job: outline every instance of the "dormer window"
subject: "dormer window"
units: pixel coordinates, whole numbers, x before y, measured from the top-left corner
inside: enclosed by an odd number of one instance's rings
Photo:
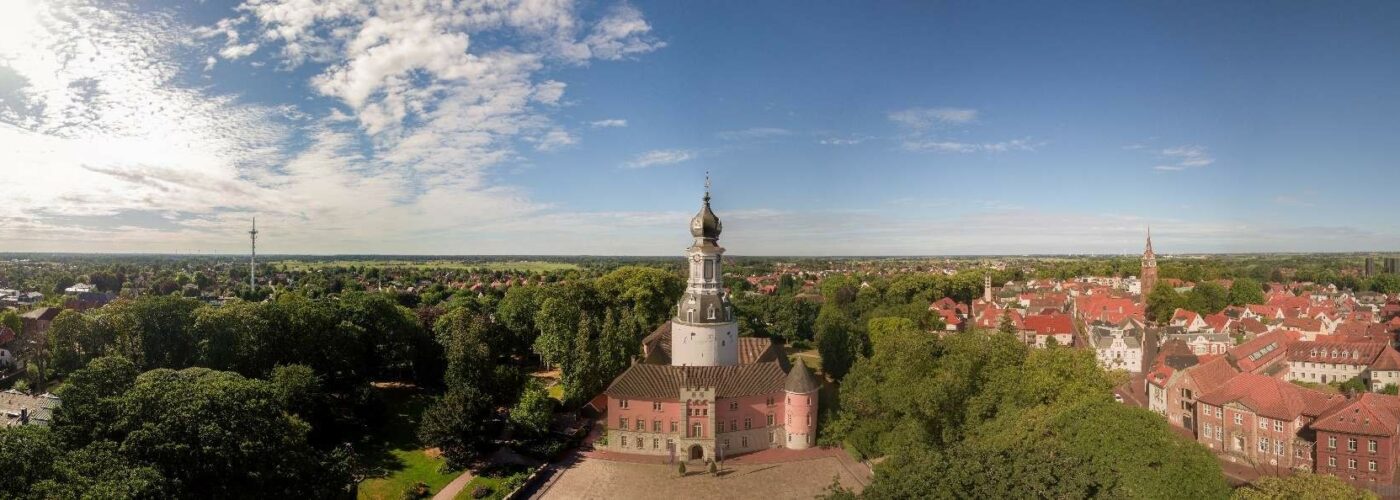
[[[687,312],[687,321],[690,322],[694,322],[694,316],[695,310],[693,309],[688,309]]]
[[[708,319],[716,319],[716,311],[713,305],[711,305],[708,310]]]

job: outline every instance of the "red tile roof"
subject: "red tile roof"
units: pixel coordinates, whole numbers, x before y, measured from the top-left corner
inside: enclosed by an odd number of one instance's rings
[[[1218,406],[1233,402],[1243,405],[1259,415],[1275,419],[1290,421],[1306,414],[1319,414],[1331,406],[1333,399],[1341,399],[1339,395],[1331,395],[1308,389],[1271,377],[1250,373],[1242,373],[1237,375],[1222,386],[1199,397],[1198,401],[1208,404]]]
[[[1074,329],[1072,320],[1070,316],[1063,314],[1053,313],[1051,314],[1039,314],[1026,316],[1023,321],[1023,329],[1045,335],[1060,334],[1070,334],[1074,333]]]
[[[1400,397],[1370,393],[1364,393],[1357,397],[1336,405],[1318,417],[1310,426],[1315,430],[1340,433],[1390,437],[1400,433]]]
[[[1211,391],[1222,386],[1240,372],[1223,356],[1218,357],[1202,356],[1198,365],[1183,370],[1196,382],[1197,392],[1203,393]]]
[[[1400,371],[1400,352],[1398,352],[1387,342],[1382,351],[1374,362],[1370,366],[1371,370],[1386,371]]]
[[[1276,331],[1261,335],[1228,351],[1227,355],[1241,371],[1252,372],[1258,372],[1283,356],[1287,347],[1297,341],[1300,336],[1296,332],[1282,331]]]
[[[1383,342],[1338,342],[1337,341],[1297,342],[1287,349],[1287,353],[1289,361],[1332,363],[1364,366],[1368,366],[1375,361],[1387,344]]]

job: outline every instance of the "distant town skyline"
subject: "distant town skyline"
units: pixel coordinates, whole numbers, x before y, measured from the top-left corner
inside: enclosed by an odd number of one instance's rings
[[[0,252],[248,253],[250,221],[257,216],[260,254],[513,255],[675,255],[689,243],[681,228],[699,206],[706,171],[712,172],[715,210],[724,216],[729,255],[858,256],[1141,254],[1149,224],[1159,254],[1400,250],[1400,224],[1392,208],[1400,175],[1400,142],[1393,137],[1400,106],[1400,4],[1393,2],[1226,4],[1202,1],[1147,3],[890,2],[872,5],[797,2],[503,2],[491,5],[352,0],[174,1],[12,0],[0,4],[0,246]]]

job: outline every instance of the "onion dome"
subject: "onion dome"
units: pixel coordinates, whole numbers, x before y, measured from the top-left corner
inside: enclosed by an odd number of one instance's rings
[[[797,394],[804,394],[816,391],[822,386],[817,379],[808,369],[802,359],[798,358],[797,362],[789,372],[785,380],[784,389],[787,392]]]
[[[706,194],[703,199],[703,206],[699,213],[692,218],[691,223],[691,233],[695,238],[717,239],[722,231],[722,225],[719,219],[712,211],[710,205],[710,196],[707,188]]]

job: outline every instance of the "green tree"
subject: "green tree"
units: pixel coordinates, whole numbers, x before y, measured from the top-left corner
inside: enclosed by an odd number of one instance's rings
[[[1240,500],[1366,500],[1379,498],[1374,493],[1352,487],[1335,475],[1302,473],[1282,477],[1266,476],[1251,484],[1234,491],[1233,499]]]
[[[1175,310],[1186,306],[1185,298],[1169,285],[1164,283],[1154,287],[1147,299],[1147,318],[1159,324],[1164,324],[1169,322]]]
[[[1243,306],[1247,304],[1263,304],[1265,301],[1262,285],[1256,280],[1249,278],[1239,278],[1234,280],[1229,291],[1229,303],[1236,306]]]
[[[548,432],[553,415],[554,401],[540,382],[532,379],[521,392],[519,400],[510,412],[509,420],[516,428],[530,435],[538,436]]]
[[[816,324],[817,334],[817,348],[822,360],[822,371],[837,380],[842,379],[850,369],[861,349],[858,341],[854,338],[857,334],[854,321],[847,313],[839,308],[828,305],[823,307]]]
[[[1230,294],[1223,286],[1214,282],[1204,282],[1196,285],[1187,295],[1187,308],[1203,315],[1218,313],[1230,304]]]
[[[110,441],[99,441],[61,456],[53,465],[54,477],[34,485],[34,493],[43,498],[159,498],[167,495],[168,490],[166,480],[156,468],[138,463],[122,455],[117,444]]]
[[[451,467],[461,466],[484,450],[488,438],[493,407],[489,397],[474,387],[451,388],[426,409],[421,418],[418,431],[419,440],[426,445],[439,448]]]
[[[23,326],[21,317],[15,310],[5,310],[0,312],[0,326],[7,327],[17,334],[23,333],[22,330]]]
[[[0,497],[11,498],[21,498],[39,483],[52,477],[54,461],[64,453],[60,444],[54,435],[47,428],[39,426],[16,426],[0,428],[0,477],[5,478],[0,483]]]
[[[633,266],[623,266],[598,278],[594,283],[601,296],[613,306],[628,310],[635,320],[646,327],[651,328],[661,324],[672,314],[675,305],[685,287],[685,281],[674,272],[653,267]]]

